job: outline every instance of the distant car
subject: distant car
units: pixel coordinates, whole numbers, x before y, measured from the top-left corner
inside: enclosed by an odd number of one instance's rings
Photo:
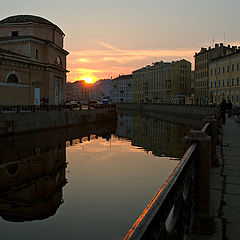
[[[68,109],[76,110],[80,110],[80,104],[77,103],[77,101],[73,101],[65,103],[65,107]]]
[[[89,100],[88,104],[90,108],[98,108],[102,106],[103,104],[101,101],[97,100]]]

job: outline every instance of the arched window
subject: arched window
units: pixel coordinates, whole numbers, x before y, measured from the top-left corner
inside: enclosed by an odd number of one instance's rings
[[[55,64],[59,66],[62,66],[62,59],[59,57],[61,56],[57,56],[55,60]]]
[[[14,74],[10,74],[7,78],[7,82],[16,83],[20,82],[18,81],[18,77]]]
[[[8,165],[6,168],[7,173],[12,176],[15,175],[19,167],[18,164],[10,164],[12,165]]]

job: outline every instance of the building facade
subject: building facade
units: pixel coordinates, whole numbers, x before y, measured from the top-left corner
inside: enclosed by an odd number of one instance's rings
[[[71,93],[67,93],[72,96],[71,97],[70,101],[77,101],[77,102],[86,104],[88,102],[89,98],[89,84],[88,84],[83,80],[79,81],[76,81],[72,83],[71,82],[71,86],[72,87],[68,86],[68,90],[70,87]]]
[[[206,48],[201,48],[200,52],[194,54],[195,61],[195,99],[197,103],[203,103],[205,104],[209,102],[209,65],[213,59],[217,58],[231,54],[235,51],[235,47],[225,46],[221,43],[219,44],[221,45],[217,44],[216,43],[214,48],[209,47],[208,49]]]
[[[133,100],[133,81],[132,74],[130,75],[121,75],[118,77],[112,80],[113,82],[113,99],[112,99],[114,103],[125,102],[132,102]]]
[[[240,85],[239,81],[240,77],[240,49],[235,49],[235,53],[230,54],[226,56],[220,57],[213,60],[212,61],[209,66],[209,95],[210,103],[214,103],[219,104],[224,97],[227,101],[228,100],[232,101],[233,105],[240,106]]]
[[[157,62],[150,66],[150,65],[140,69],[133,72],[133,102],[172,102],[172,100],[181,97],[185,98],[191,95],[191,63],[183,59],[175,62]]]
[[[113,83],[112,79],[101,79],[103,80],[99,80],[89,86],[89,99],[92,100],[97,100],[101,101],[104,99],[108,99],[112,101],[113,95]]]
[[[61,103],[65,100],[66,66],[66,57],[69,53],[63,47],[64,34],[60,28],[46,19],[37,16],[27,15],[17,15],[6,18],[0,21],[0,105],[39,105],[42,98],[48,99],[50,104],[57,105]]]

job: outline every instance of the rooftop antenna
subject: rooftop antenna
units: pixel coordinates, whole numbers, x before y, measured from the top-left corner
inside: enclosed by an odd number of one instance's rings
[[[213,36],[212,39],[213,48],[214,48],[215,42],[215,36]]]

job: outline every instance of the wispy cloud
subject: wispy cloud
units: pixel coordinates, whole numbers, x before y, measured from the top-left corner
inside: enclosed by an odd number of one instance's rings
[[[98,42],[98,47],[95,49],[87,49],[76,51],[75,50],[71,51],[68,60],[68,67],[70,71],[68,78],[71,81],[81,78],[81,75],[92,74],[99,78],[108,78],[117,76],[120,74],[128,74],[135,70],[153,62],[160,61],[169,61],[183,59],[183,58],[189,61],[193,61],[193,56],[197,49],[137,49],[131,50],[118,48],[108,43],[104,42]]]

